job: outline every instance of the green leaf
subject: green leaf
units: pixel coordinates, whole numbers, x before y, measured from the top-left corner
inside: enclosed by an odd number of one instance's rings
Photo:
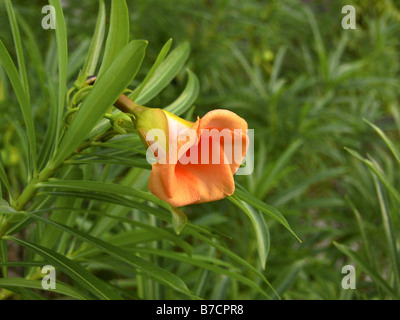
[[[55,144],[54,137],[56,136],[57,128],[57,117],[58,115],[56,90],[52,81],[49,80],[47,86],[50,98],[50,108],[48,116],[48,124],[46,134],[39,153],[38,160],[39,170],[41,171],[50,159],[52,152],[55,148]]]
[[[100,299],[111,300],[118,300],[122,298],[112,290],[101,280],[96,277],[80,265],[54,251],[36,244],[21,240],[14,237],[8,236],[7,238],[28,249],[38,254],[55,267],[59,269],[77,282]]]
[[[253,225],[256,234],[257,242],[257,247],[261,264],[263,269],[265,269],[267,258],[269,253],[270,245],[270,236],[269,232],[268,227],[262,215],[258,211],[253,209],[253,208],[243,201],[239,199],[237,195],[233,195],[227,198],[232,202],[246,214],[249,218]]]
[[[390,286],[387,281],[380,276],[375,270],[371,268],[370,264],[365,261],[357,252],[351,249],[347,246],[340,244],[336,242],[332,242],[340,251],[346,255],[358,265],[373,281],[395,299],[398,301],[399,297],[396,293]]]
[[[283,170],[285,166],[298,149],[303,143],[301,140],[296,140],[291,144],[290,144],[275,163],[270,171],[266,170],[265,172],[259,180],[260,181],[255,194],[256,198],[263,198],[268,191],[271,185],[274,181],[277,175]]]
[[[168,106],[163,109],[168,111],[178,116],[182,115],[185,112],[191,107],[196,100],[198,96],[200,90],[200,86],[199,81],[196,75],[191,71],[187,68],[188,78],[187,84],[184,90],[178,98]]]
[[[324,170],[321,172],[316,172],[308,178],[303,179],[303,180],[289,188],[283,193],[278,194],[277,196],[272,198],[271,202],[273,206],[278,207],[289,202],[291,200],[295,198],[305,194],[309,187],[319,182],[326,181],[330,179],[336,178],[342,175],[346,172],[346,168],[342,167],[337,167],[339,168],[335,168]]]
[[[154,72],[157,70],[160,65],[164,60],[169,51],[172,44],[172,39],[169,39],[165,44],[158,55],[156,60],[150,70],[147,74],[145,78],[141,83],[129,96],[131,100],[135,101],[149,81],[153,76]]]
[[[397,201],[400,202],[400,194],[392,184],[374,159],[370,158],[371,160],[366,159],[361,156],[358,152],[345,147],[345,150],[349,152],[351,155],[360,160],[367,165],[372,172],[376,174],[376,175],[382,182],[390,193],[394,196]]]
[[[34,33],[32,29],[24,19],[19,19],[19,23],[22,28],[25,37],[24,40],[24,46],[25,46],[30,58],[30,65],[35,66],[35,75],[37,79],[37,82],[40,86],[42,92],[48,92],[50,97],[49,106],[47,131],[45,136],[45,140],[41,143],[41,148],[39,152],[37,161],[38,165],[38,171],[40,172],[49,159],[51,152],[55,146],[54,140],[56,135],[57,117],[58,108],[57,95],[53,78],[46,71],[43,59],[39,47],[40,43],[36,41]]]
[[[135,101],[138,105],[144,105],[152,99],[159,93],[172,81],[182,68],[190,54],[190,47],[189,43],[183,43],[172,51],[168,56],[159,66],[151,78],[147,83]]]
[[[279,80],[278,79],[279,74],[281,70],[287,47],[281,46],[278,51],[275,58],[274,59],[274,63],[269,83],[270,89],[273,91],[277,86]]]
[[[320,29],[318,25],[317,21],[313,12],[309,7],[305,7],[305,12],[307,16],[307,21],[309,22],[311,29],[313,33],[315,44],[315,48],[318,55],[320,71],[325,79],[329,79],[330,74],[329,73],[329,63],[327,57],[327,53],[322,36],[321,37]]]
[[[232,53],[240,63],[245,71],[248,77],[250,78],[252,86],[261,97],[266,97],[267,95],[266,91],[266,87],[261,79],[257,75],[253,70],[252,66],[251,65],[245,56],[239,48],[233,41],[229,45],[230,49]]]
[[[153,254],[168,258],[187,263],[192,264],[198,267],[212,271],[217,273],[226,275],[233,279],[237,280],[250,287],[260,293],[265,297],[270,298],[266,292],[257,284],[247,277],[235,272],[219,267],[196,258],[195,256],[191,257],[178,253],[164,250],[149,248],[143,248],[135,247],[131,249],[136,252]]]
[[[70,180],[58,180],[52,179],[52,180],[38,184],[38,187],[44,187],[51,188],[55,187],[65,189],[69,189],[82,191],[83,190],[95,192],[102,192],[106,195],[111,193],[112,194],[129,196],[143,200],[150,201],[161,206],[165,208],[169,211],[170,209],[169,204],[159,199],[150,193],[139,190],[132,187],[127,186],[118,184],[101,182],[102,181],[92,181]]]
[[[42,300],[46,300],[46,299],[31,289],[29,289],[21,287],[15,287],[15,286],[11,288],[3,288],[5,289],[12,293],[19,295],[26,300],[34,300],[38,301]]]
[[[374,180],[375,186],[377,193],[380,207],[382,216],[382,220],[384,228],[388,246],[388,253],[392,263],[391,270],[392,268],[397,284],[398,288],[400,284],[400,278],[399,261],[398,254],[396,233],[394,231],[393,220],[389,211],[388,206],[384,199],[384,196],[382,192],[380,184],[376,176],[374,176]]]
[[[28,141],[28,155],[30,155],[29,162],[30,166],[32,167],[29,169],[34,171],[30,173],[37,173],[36,160],[36,136],[32,112],[30,103],[22,82],[19,76],[16,68],[8,52],[2,41],[0,39],[0,59],[7,73],[14,90],[16,96],[20,106],[24,120],[26,128],[26,133]]]
[[[292,284],[298,279],[298,274],[302,269],[306,261],[302,260],[298,260],[288,267],[284,267],[280,268],[279,274],[272,284],[275,289],[276,287],[276,292],[271,292],[271,296],[273,294],[273,298],[278,298],[280,297],[276,294],[283,295],[288,289],[292,288]]]
[[[5,0],[5,3],[10,22],[14,41],[15,45],[18,63],[19,68],[19,72],[20,78],[26,94],[29,101],[29,89],[28,78],[25,64],[24,53],[19,29],[15,13],[12,4],[10,0]]]
[[[254,207],[258,209],[262,212],[266,214],[278,222],[282,225],[288,230],[297,238],[300,243],[301,241],[292,229],[284,216],[275,208],[269,205],[254,197],[254,196],[247,192],[243,191],[239,189],[236,189],[235,193],[238,197],[240,199]]]
[[[363,240],[364,246],[366,249],[368,261],[371,265],[372,266],[376,269],[376,261],[373,257],[373,252],[372,247],[369,240],[368,240],[366,227],[364,222],[359,211],[357,209],[352,202],[349,197],[346,196],[346,200],[350,206],[354,214]]]
[[[48,225],[45,225],[41,236],[37,243],[48,248],[52,248],[53,249],[62,232],[58,229]],[[67,210],[63,212],[60,212],[56,214],[51,213],[50,219],[59,223],[67,224],[70,216],[75,212],[72,208],[71,210]],[[55,207],[61,207],[69,205],[74,206],[76,202],[80,204],[79,199],[74,199],[62,197],[58,197],[55,202]],[[58,249],[57,251],[61,253]]]
[[[129,39],[129,14],[126,2],[125,0],[115,0],[111,2],[111,10],[110,27],[106,42],[105,50],[102,64],[99,73],[100,78],[122,50],[128,43]]]
[[[182,280],[170,272],[132,254],[125,250],[119,248],[99,239],[86,234],[80,231],[50,220],[48,220],[35,214],[31,214],[35,219],[63,230],[88,243],[98,248],[112,256],[140,270],[160,282],[176,290],[185,294],[190,295],[188,288]]]
[[[90,44],[90,40],[88,39],[83,39],[79,44],[69,55],[68,65],[67,76],[67,82],[76,77],[76,75],[82,68],[85,62],[85,56],[86,54],[89,50]],[[79,85],[76,87],[80,87],[83,85]]]
[[[34,65],[36,74],[38,81],[41,86],[42,90],[45,91],[45,85],[46,81],[49,77],[46,73],[43,58],[42,58],[39,46],[40,44],[36,39],[33,31],[29,25],[28,25],[27,21],[22,18],[18,18],[18,22],[23,31],[24,37],[23,42],[24,40],[24,45],[29,55],[30,59],[30,65]]]
[[[160,241],[163,237],[152,232],[145,230],[140,230],[136,229],[134,230],[127,231],[121,234],[116,234],[105,238],[104,241],[107,241],[108,243],[117,247],[127,249],[133,246],[141,245],[155,241]],[[90,260],[94,257],[98,258],[102,250],[97,247],[88,246],[79,249],[72,253],[71,259],[76,260]],[[127,265],[127,266],[132,274],[132,270],[131,266]],[[136,272],[136,268],[134,271]]]
[[[119,54],[108,69],[104,72],[103,76],[99,77],[88,95],[83,102],[61,142],[58,151],[52,160],[52,165],[56,167],[62,163],[81,143],[87,136],[92,129],[103,116],[107,110],[117,99],[133,79],[138,71],[144,57],[147,42],[139,40],[130,42]]]
[[[43,268],[43,261],[14,261],[12,262],[2,262],[1,261],[0,266],[15,267],[38,267],[42,266]]]
[[[97,21],[95,30],[90,47],[88,54],[86,58],[84,66],[81,73],[84,78],[91,76],[95,74],[96,69],[103,43],[105,33],[106,13],[106,9],[105,5],[104,0],[100,0],[99,5],[99,9]]]
[[[59,73],[58,82],[59,87],[58,92],[58,103],[56,133],[55,138],[56,148],[60,136],[65,102],[66,98],[67,82],[68,60],[68,45],[67,34],[64,16],[63,11],[60,0],[49,0],[49,4],[55,8],[56,30],[55,28],[57,46],[58,56],[58,75]]]
[[[374,129],[384,141],[389,148],[398,163],[399,165],[400,163],[400,154],[393,142],[389,139],[383,131],[372,123],[365,119],[363,119],[366,123]]]
[[[0,278],[0,287],[5,288],[11,291],[15,288],[28,288],[47,291],[61,294],[81,300],[86,300],[87,298],[77,292],[69,286],[58,281],[56,283],[56,288],[47,290],[42,287],[42,282],[38,280],[32,280],[21,278]]]
[[[65,164],[93,164],[95,163],[114,164],[132,167],[136,167],[150,170],[151,166],[144,158],[132,159],[133,158],[119,157],[114,155],[98,154],[98,155],[94,154],[87,157],[81,157],[76,159],[70,160],[65,161]],[[86,155],[91,155],[87,153],[83,153]],[[98,144],[101,145],[103,144]]]

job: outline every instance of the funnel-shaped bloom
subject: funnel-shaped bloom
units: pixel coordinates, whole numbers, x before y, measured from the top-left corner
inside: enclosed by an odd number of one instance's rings
[[[208,113],[202,118],[193,123],[178,120],[177,117],[166,114],[168,125],[168,150],[162,157],[158,156],[158,162],[153,164],[148,184],[148,188],[154,195],[176,207],[197,203],[207,202],[221,199],[234,193],[235,187],[233,176],[243,160],[247,149],[247,122],[229,110],[215,110]]]
[[[164,110],[133,105],[131,101],[122,101],[120,98],[119,103],[123,103],[135,116],[136,127],[141,138],[148,148],[148,153],[154,155],[156,161],[152,165],[152,169],[148,183],[148,189],[157,197],[176,207],[197,203],[209,202],[221,199],[234,193],[235,187],[233,176],[243,161],[249,144],[247,133],[248,126],[246,121],[231,111],[219,109],[209,112],[202,118],[198,118],[196,122],[192,122],[182,119],[171,113]]]

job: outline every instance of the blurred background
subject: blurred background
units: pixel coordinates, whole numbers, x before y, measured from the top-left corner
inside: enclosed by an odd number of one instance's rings
[[[165,42],[173,37],[174,47],[184,42],[190,42],[191,53],[186,66],[200,78],[200,93],[195,105],[185,116],[189,121],[215,108],[230,109],[246,119],[250,128],[255,130],[255,169],[252,175],[236,177],[236,181],[253,195],[280,210],[302,241],[298,242],[289,232],[273,221],[269,221],[270,247],[265,274],[281,296],[286,299],[384,299],[392,297],[389,287],[396,291],[399,287],[398,241],[399,205],[396,193],[399,188],[400,170],[396,158],[380,136],[364,119],[378,126],[397,148],[399,144],[400,113],[399,104],[399,66],[400,2],[388,0],[377,1],[281,0],[260,1],[128,0],[132,37],[149,41],[146,57],[137,79],[142,79],[153,63]],[[214,228],[226,236],[228,245],[242,258],[254,265],[259,264],[251,227],[244,215],[226,200],[207,204],[188,207],[185,211],[192,223]],[[63,2],[67,24],[70,57],[69,80],[71,85],[76,78],[90,43],[97,17],[98,1],[67,1]],[[25,176],[15,144],[19,133],[14,123],[22,120],[17,109],[8,107],[16,101],[5,80],[0,88],[0,151],[13,183],[18,185],[19,175]],[[34,59],[36,54],[42,56],[56,78],[57,60],[51,53],[57,48],[51,31],[47,35],[39,25],[43,15],[40,8],[48,2],[35,0],[28,1],[16,0],[13,5],[37,39],[40,52],[27,51],[26,55]],[[32,63],[28,65],[28,72],[37,82],[30,81],[34,104],[39,140],[46,130],[46,93],[35,92],[45,80]],[[175,99],[185,87],[186,74],[183,70],[169,87],[149,103],[149,107],[164,107]],[[344,290],[341,285],[343,265],[355,265],[358,290]],[[353,5],[356,10],[356,29],[343,30],[341,23],[343,5]],[[351,154],[345,148],[356,151],[363,157],[371,156],[382,171],[385,183],[372,174],[367,164]],[[8,19],[1,18],[0,35],[13,56],[12,36]],[[229,289],[224,293],[208,288],[210,298],[230,298]],[[352,254],[346,254],[334,242],[352,249]],[[0,4],[0,17],[6,17],[5,7]],[[242,292],[239,298],[253,298],[248,293]],[[0,79],[7,79],[4,71],[0,68]]]

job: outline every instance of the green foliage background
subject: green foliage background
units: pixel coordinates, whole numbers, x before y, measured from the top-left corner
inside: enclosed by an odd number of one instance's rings
[[[0,226],[7,225],[7,231],[0,228],[1,294],[6,299],[72,298],[85,299],[184,299],[188,298],[219,299],[368,299],[398,299],[400,294],[399,233],[399,145],[400,111],[398,106],[400,5],[397,1],[303,1],[295,0],[247,1],[141,0],[127,1],[128,13],[122,11],[124,1],[113,1],[121,10],[114,19],[110,16],[111,1],[105,1],[104,42],[113,40],[117,53],[108,52],[96,93],[104,95],[96,101],[96,94],[75,97],[80,111],[72,121],[68,135],[63,135],[60,101],[75,84],[82,89],[82,71],[94,34],[99,8],[99,1],[62,1],[68,42],[63,38],[61,20],[57,19],[57,32],[41,29],[42,9],[47,1],[11,1],[21,38],[20,48],[8,16],[7,1],[0,2],[0,37],[18,70],[21,87],[20,95],[27,99],[24,117],[20,110],[18,96],[4,68],[0,68],[0,119],[1,181]],[[100,111],[89,102],[111,100],[125,89],[136,90],[151,71],[163,47],[171,37],[173,42],[163,70],[156,71],[155,84],[133,94],[142,103],[150,107],[168,107],[190,121],[217,107],[229,109],[244,117],[255,132],[255,169],[252,175],[235,177],[238,192],[230,199],[182,208],[189,221],[178,236],[174,230],[173,218],[182,215],[147,193],[148,168],[144,155],[145,151],[132,127],[124,127],[128,134],[113,132],[111,141],[98,140],[68,160],[52,179],[34,182],[29,119],[33,119],[40,170],[45,168],[48,159],[66,158],[87,136],[96,137],[91,128],[100,121],[104,130],[115,130],[108,119],[100,120],[110,106],[104,102]],[[56,294],[40,290],[40,269],[44,262],[55,265],[60,283]],[[357,30],[342,30],[342,6],[354,4],[357,14]],[[356,266],[357,290],[342,290],[342,267],[347,264]],[[7,183],[17,199],[28,185],[33,180],[35,194],[25,208],[12,201]],[[136,76],[122,72],[111,82],[105,67],[124,70],[123,62],[138,67],[145,46],[142,64]],[[71,149],[56,149],[51,127],[70,143]],[[128,49],[118,61],[117,56],[129,40],[146,39],[130,44],[137,54]],[[77,119],[94,119],[93,126],[78,124]],[[1,61],[4,66],[9,65],[2,50]],[[114,38],[108,35],[109,28],[116,30]],[[176,99],[183,93],[183,102]]]

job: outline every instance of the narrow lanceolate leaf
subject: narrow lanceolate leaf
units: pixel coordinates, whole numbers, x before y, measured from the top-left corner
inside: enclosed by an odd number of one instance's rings
[[[55,8],[56,30],[55,28],[57,46],[58,56],[58,68],[59,76],[58,80],[59,82],[58,99],[57,122],[57,129],[55,138],[55,142],[57,145],[60,132],[63,115],[64,108],[66,97],[67,80],[68,60],[68,49],[67,34],[64,16],[63,11],[60,0],[49,0],[49,4]]]
[[[96,69],[104,39],[106,18],[106,9],[105,5],[104,0],[99,1],[99,10],[98,17],[95,30],[93,37],[87,57],[83,68],[81,73],[84,78],[91,76],[95,74]]]
[[[117,294],[101,280],[96,277],[91,273],[77,263],[54,251],[44,247],[12,237],[8,237],[8,239],[13,241],[22,246],[36,253],[41,256],[52,265],[66,274],[97,297],[106,300],[118,300],[122,298]]]
[[[41,171],[48,162],[55,147],[54,138],[56,136],[58,111],[57,110],[57,98],[56,89],[52,81],[48,79],[47,89],[49,93],[49,101],[50,107],[48,113],[48,119],[47,124],[48,122],[47,130],[40,151],[38,155],[38,163],[39,171]]]
[[[280,173],[291,158],[303,143],[300,139],[295,141],[289,145],[276,162],[273,167],[270,171],[266,171],[261,178],[255,195],[258,198],[263,198],[266,194],[279,173]]]
[[[11,291],[17,288],[27,288],[47,291],[64,295],[75,298],[79,300],[87,300],[84,296],[80,294],[70,287],[58,281],[57,281],[55,289],[49,289],[47,290],[43,289],[42,282],[39,280],[32,280],[21,278],[6,278],[4,279],[0,279],[0,288],[5,288]]]
[[[286,228],[301,242],[299,238],[292,229],[289,224],[285,217],[275,208],[267,204],[256,198],[247,192],[245,192],[239,189],[236,189],[235,193],[238,197],[240,199],[254,207],[258,209],[262,212],[266,214],[281,224]]]
[[[146,41],[138,40],[129,43],[120,53],[103,75],[97,80],[89,94],[83,102],[60,144],[59,148],[51,163],[56,166],[63,162],[65,158],[71,154],[81,143],[88,135],[92,129],[103,116],[111,105],[112,106],[119,96],[126,88],[134,78],[143,60],[147,43]]]
[[[380,136],[384,141],[389,148],[398,163],[399,165],[400,163],[400,155],[399,151],[394,144],[386,135],[383,131],[372,123],[365,119],[363,120],[374,129]]]
[[[382,278],[378,272],[371,268],[370,264],[365,261],[357,252],[351,249],[347,246],[334,242],[334,244],[340,251],[346,255],[358,265],[373,281],[395,299],[399,299],[399,297],[393,289],[386,280]]]
[[[392,261],[392,267],[395,279],[397,283],[398,288],[400,281],[399,260],[396,239],[396,234],[394,230],[394,226],[393,221],[383,194],[378,178],[374,175],[374,181],[381,210],[383,224],[387,240],[389,255]]]
[[[256,210],[243,201],[239,199],[235,194],[227,198],[232,202],[239,208],[249,217],[255,231],[257,239],[257,247],[261,264],[263,269],[265,269],[267,259],[270,247],[270,236],[268,228],[264,219],[262,215]]]
[[[196,100],[198,96],[200,88],[199,80],[195,74],[187,68],[188,78],[187,84],[184,90],[178,98],[164,109],[178,116],[182,115],[185,112],[191,107]]]
[[[43,58],[42,58],[39,46],[40,46],[35,37],[34,32],[25,20],[19,19],[19,24],[23,30],[24,38],[24,46],[25,46],[30,58],[30,64],[35,66],[35,76],[40,86],[42,92],[48,92],[50,97],[49,102],[49,108],[46,134],[44,140],[41,145],[37,160],[38,170],[40,172],[49,159],[51,152],[54,148],[55,144],[53,142],[56,135],[57,118],[58,106],[56,84],[53,82],[52,77],[47,76],[47,72],[46,72]]]
[[[366,228],[365,223],[360,213],[357,209],[352,202],[349,197],[345,197],[352,210],[354,214],[363,240],[364,246],[366,250],[368,261],[371,265],[372,267],[376,268],[376,264],[377,262],[373,257],[373,250],[369,240],[368,240]]]
[[[127,5],[125,0],[115,0],[111,2],[111,10],[110,27],[106,42],[105,50],[102,64],[99,73],[99,77],[103,75],[103,74],[113,61],[118,55],[121,50],[126,46],[129,41],[129,15]]]
[[[35,75],[39,84],[40,84],[41,90],[45,91],[46,89],[45,83],[48,78],[45,69],[44,62],[42,57],[40,47],[39,49],[40,44],[35,37],[34,30],[32,30],[27,21],[23,19],[19,19],[18,22],[23,32],[24,46],[27,53],[29,57],[29,61],[30,65],[35,65]]]
[[[176,246],[182,248],[190,257],[193,253],[193,247],[185,241],[180,237],[173,233],[167,229],[162,229],[143,223],[124,217],[118,216],[112,214],[108,214],[104,212],[95,210],[80,209],[70,208],[52,208],[45,210],[46,212],[50,210],[53,212],[59,211],[72,212],[80,212],[98,216],[105,217],[129,224],[133,226],[144,230],[139,231],[145,231],[149,234],[155,235],[162,239],[168,240]],[[136,240],[131,236],[129,232],[124,232],[126,233],[118,234],[118,237],[122,237],[126,236],[130,242]],[[44,211],[34,211],[33,213],[41,213]],[[61,212],[56,214],[61,216],[65,212]],[[106,241],[110,242],[109,239],[108,237]],[[63,196],[58,198],[63,199]],[[53,215],[51,220],[54,220]],[[61,231],[60,230],[53,228],[55,230]],[[79,256],[82,254],[79,252]],[[70,214],[67,215],[70,217]],[[93,235],[93,231],[91,234]],[[58,220],[55,221],[59,222]]]
[[[226,275],[231,278],[239,281],[257,291],[263,295],[267,298],[270,298],[266,292],[256,283],[247,277],[226,268],[222,268],[210,263],[205,262],[200,259],[196,259],[196,257],[190,258],[183,254],[164,250],[149,248],[142,248],[136,247],[132,249],[135,251],[157,255],[158,255],[186,263],[193,264],[203,269],[207,269],[213,272]],[[217,262],[218,260],[214,261]]]
[[[7,73],[13,88],[21,109],[25,124],[29,148],[28,153],[31,156],[28,162],[30,165],[30,170],[33,170],[33,173],[37,172],[36,163],[36,137],[33,118],[31,107],[28,97],[25,91],[23,83],[22,83],[17,70],[6,48],[0,39],[0,60]]]
[[[44,218],[38,215],[32,214],[34,218],[45,223],[53,226],[71,234],[80,239],[98,248],[108,254],[138,269],[158,281],[176,290],[185,294],[190,295],[188,288],[182,280],[173,274],[166,270],[150,263],[147,261],[125,250],[119,248],[99,239],[86,234],[80,231]]]
[[[141,105],[145,104],[153,98],[160,92],[172,81],[182,68],[186,61],[189,56],[190,50],[190,45],[187,43],[183,43],[172,51],[164,61],[160,65],[154,73],[135,101],[137,104]]]
[[[88,39],[83,39],[75,49],[69,54],[68,64],[67,79],[67,83],[72,77],[73,79],[76,75],[81,69],[83,64],[84,64],[85,58],[86,53],[89,51],[90,45],[90,40]]]
[[[135,101],[142,91],[145,86],[146,86],[148,82],[152,77],[154,73],[158,68],[162,62],[163,62],[171,47],[172,43],[172,39],[169,39],[163,47],[158,55],[156,60],[150,70],[147,74],[145,78],[141,83],[129,96],[131,100]]]
[[[150,201],[161,206],[169,211],[171,207],[167,203],[159,199],[153,195],[147,192],[142,191],[135,188],[123,185],[111,183],[105,183],[100,181],[72,180],[57,180],[53,179],[47,182],[38,183],[38,187],[57,188],[66,190],[85,191],[89,191],[98,193],[102,193],[105,195],[116,195],[133,197],[139,199],[143,200]]]
[[[400,194],[397,190],[389,180],[388,178],[379,166],[377,162],[372,158],[368,159],[363,158],[358,152],[348,148],[344,149],[349,152],[351,155],[360,160],[367,165],[372,172],[376,174],[376,175],[379,179],[384,184],[387,189],[395,198],[399,203],[400,201]]]
[[[29,101],[29,87],[28,80],[25,63],[24,54],[21,38],[17,21],[15,13],[12,4],[10,0],[5,0],[5,3],[10,22],[14,41],[15,45],[18,63],[19,69],[19,73],[21,81],[25,90],[25,92]]]

